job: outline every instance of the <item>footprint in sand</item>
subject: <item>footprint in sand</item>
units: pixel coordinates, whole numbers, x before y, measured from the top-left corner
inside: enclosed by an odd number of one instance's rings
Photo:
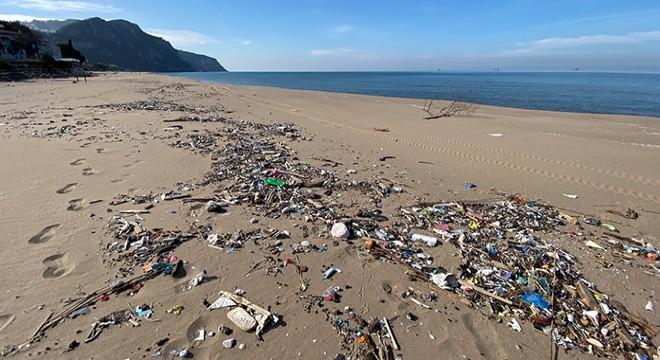
[[[73,199],[75,200],[71,200],[67,203],[69,204],[66,210],[69,211],[79,211],[83,209],[83,203],[84,199]]]
[[[186,339],[189,343],[198,348],[204,345],[204,347],[212,345],[219,342],[218,338],[207,338],[205,341],[201,342],[199,340],[195,340],[199,335],[199,330],[204,328],[207,332],[210,331],[214,331],[216,326],[210,317],[204,317],[200,316],[194,321],[188,327],[186,331]]]
[[[107,151],[107,149],[105,148],[100,148],[96,149],[96,152],[99,154],[106,153]]]
[[[126,181],[127,179],[132,177],[134,175],[132,174],[122,174],[120,178],[112,180],[110,181],[113,183],[122,183]]]
[[[71,165],[76,166],[80,165],[84,163],[85,158],[80,158],[74,161],[69,163]]]
[[[70,192],[74,190],[81,184],[77,183],[71,183],[69,184],[68,184],[56,191],[57,194],[65,194]]]
[[[98,173],[95,169],[91,168],[84,168],[82,172],[83,177],[84,176],[88,176],[93,175],[97,173]]]
[[[91,143],[87,143],[83,144],[79,147],[83,148],[87,148],[91,146],[93,144]]]
[[[15,318],[15,316],[10,314],[3,314],[1,315],[0,316],[0,332],[4,330]]]
[[[44,259],[42,263],[47,267],[42,276],[42,277],[46,279],[59,278],[64,276],[70,273],[75,268],[75,264],[69,259],[67,253],[59,254],[52,255]]]
[[[31,237],[28,241],[28,243],[33,244],[39,244],[44,243],[48,241],[55,236],[56,230],[60,228],[62,224],[54,224],[45,227],[38,233]]]

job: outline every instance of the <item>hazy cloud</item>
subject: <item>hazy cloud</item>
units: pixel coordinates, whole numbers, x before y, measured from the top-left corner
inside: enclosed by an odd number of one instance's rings
[[[52,20],[57,20],[59,19],[51,18],[43,18],[25,15],[15,14],[0,14],[0,20],[11,21],[16,21],[27,22],[35,20],[43,21]]]
[[[234,41],[239,43],[240,44],[245,46],[253,44],[252,43],[252,41],[248,39],[235,39]]]
[[[334,33],[346,33],[351,31],[354,30],[354,27],[350,25],[345,24],[335,27],[333,30]]]
[[[212,43],[221,43],[221,41],[197,32],[186,30],[157,29],[156,29],[145,29],[146,32],[154,36],[160,37],[166,40],[176,47],[179,46],[189,46],[202,45]]]
[[[20,1],[6,1],[0,4],[14,6],[25,9],[32,9],[46,11],[64,11],[109,13],[121,11],[120,9],[110,5],[80,1],[70,1],[48,0],[22,0]]]
[[[503,51],[504,54],[529,54],[541,52],[545,50],[565,48],[576,47],[599,44],[626,44],[639,43],[649,41],[660,41],[660,31],[652,31],[650,32],[636,32],[623,35],[610,35],[604,34],[564,38],[556,37],[537,40],[526,44],[522,44],[522,48],[518,49]]]
[[[338,56],[350,54],[355,52],[355,50],[346,48],[341,48],[337,49],[316,49],[309,51],[309,54],[316,56]]]
[[[331,39],[344,37],[348,36],[355,31],[355,27],[351,25],[345,24],[340,24],[331,29],[330,30],[326,35],[327,37]]]

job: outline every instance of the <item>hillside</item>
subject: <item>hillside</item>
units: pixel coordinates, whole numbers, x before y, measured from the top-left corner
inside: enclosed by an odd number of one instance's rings
[[[116,20],[106,21],[100,18],[92,18],[85,20],[76,21],[62,27],[50,35],[52,43],[66,43],[70,38],[75,48],[81,52],[90,62],[117,66],[119,70],[161,72],[223,71],[227,71],[214,59],[206,56],[190,53],[184,53],[172,47],[170,43],[160,38],[147,34],[137,25],[125,20]]]
[[[226,71],[226,69],[214,58],[208,56],[185,51],[181,50],[177,50],[180,58],[192,65],[195,71],[205,72],[216,71]]]

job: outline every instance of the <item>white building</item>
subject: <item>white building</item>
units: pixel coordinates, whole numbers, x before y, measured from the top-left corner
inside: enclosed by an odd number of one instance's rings
[[[26,52],[22,49],[16,53],[11,53],[10,50],[11,41],[16,39],[20,34],[20,33],[3,29],[4,28],[0,28],[0,56],[10,60],[20,60],[28,58]]]

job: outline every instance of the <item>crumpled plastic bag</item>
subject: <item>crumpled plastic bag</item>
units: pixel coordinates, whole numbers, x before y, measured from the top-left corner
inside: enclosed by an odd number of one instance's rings
[[[456,289],[460,287],[460,285],[454,274],[448,273],[440,273],[431,275],[431,281],[438,286],[446,290],[451,290]]]

